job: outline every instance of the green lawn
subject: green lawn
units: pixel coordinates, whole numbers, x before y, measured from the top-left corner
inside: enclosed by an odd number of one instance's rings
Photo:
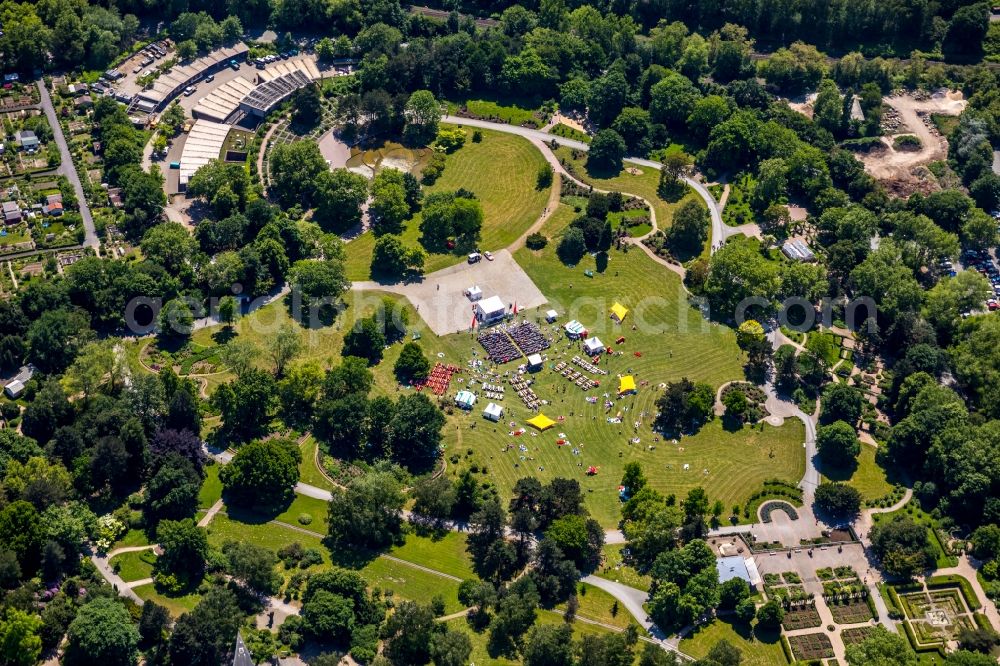
[[[469,636],[473,648],[469,658],[469,663],[478,666],[484,665],[497,666],[515,666],[522,662],[501,657],[494,657],[489,654],[488,647],[489,631],[477,632],[472,629],[465,618],[458,618],[446,622],[447,627],[452,630],[465,632]],[[605,635],[611,632],[607,629],[580,621],[571,624],[574,642],[578,640],[585,635]],[[561,624],[565,622],[562,615],[553,611],[538,610],[535,625],[546,625]],[[634,649],[636,655],[641,654],[645,643],[639,642]]]
[[[312,436],[308,436],[301,446],[302,460],[299,467],[300,475],[300,481],[306,484],[331,491],[335,487],[319,470],[316,457],[318,445],[316,440]]]
[[[143,530],[135,529],[129,529],[120,539],[113,544],[111,550],[118,548],[149,545],[150,541]]]
[[[219,466],[215,464],[205,466],[206,477],[200,490],[199,495],[199,508],[208,510],[212,505],[221,498],[223,489],[222,484],[219,478]]]
[[[122,553],[114,557],[110,561],[111,566],[116,569],[119,576],[126,582],[130,582],[152,577],[153,567],[156,560],[156,554],[151,550]]]
[[[692,197],[702,201],[692,189],[678,202],[667,202],[658,195],[659,171],[650,167],[640,166],[626,162],[626,169],[632,169],[639,173],[630,173],[625,169],[616,176],[608,178],[589,173],[586,167],[587,156],[584,152],[578,159],[573,159],[573,150],[561,146],[556,152],[557,157],[564,161],[578,179],[597,188],[610,191],[618,191],[642,197],[651,203],[655,209],[658,228],[664,230],[671,226],[674,212],[685,199]]]
[[[408,565],[383,558],[376,558],[358,570],[370,585],[377,586],[387,593],[391,592],[394,597],[428,604],[434,596],[440,596],[445,600],[446,615],[457,612],[464,608],[458,600],[458,592],[459,582],[420,570]]]
[[[611,222],[613,230],[617,231],[622,225],[624,220],[631,218],[644,217],[648,220],[648,213],[644,210],[630,210],[616,213],[609,213],[608,218]],[[641,237],[652,231],[652,225],[649,221],[643,223],[630,226],[626,226],[626,230],[631,237]]]
[[[777,634],[761,639],[755,638],[745,627],[732,624],[724,619],[715,619],[711,623],[701,626],[680,642],[680,650],[697,658],[704,658],[712,647],[721,640],[726,640],[740,650],[742,657],[741,666],[776,666],[788,663],[780,644]]]
[[[881,498],[892,492],[893,486],[888,480],[886,472],[876,461],[877,447],[866,444],[862,444],[856,467],[850,470],[843,470],[823,469],[823,477],[832,481],[845,482],[858,489],[864,500],[868,500]]]
[[[254,524],[266,523],[273,520],[284,523],[313,532],[322,537],[327,531],[328,501],[314,498],[297,493],[290,504],[282,509],[269,511],[257,509],[249,509],[227,505],[225,509],[230,517],[237,520]],[[313,519],[308,523],[302,523],[297,519],[307,513]]]
[[[621,553],[626,544],[608,544],[603,547],[603,561],[601,567],[595,572],[597,576],[629,586],[640,590],[649,591],[652,581],[651,577],[640,573],[632,567],[623,564]]]
[[[448,102],[449,113],[454,114],[464,104],[470,114],[483,118],[497,120],[508,124],[519,125],[529,125],[536,128],[541,126],[539,119],[535,114],[538,110],[535,100],[521,100],[521,104],[506,100],[502,103],[493,100],[483,99],[468,99],[459,101]]]
[[[132,589],[142,599],[148,601],[152,601],[166,608],[175,618],[186,612],[192,611],[202,597],[197,593],[193,593],[177,596],[168,596],[156,591],[154,583],[143,585]]]
[[[840,359],[841,339],[832,333],[820,331],[813,331],[808,334],[805,345],[806,349],[812,351],[824,359],[830,367],[836,364]]]
[[[617,602],[613,596],[601,589],[585,583],[579,583],[577,587],[578,610],[576,614],[578,618],[589,619],[600,623],[617,627],[624,630],[631,624],[635,624],[638,628],[638,623],[624,606]],[[560,604],[556,609],[565,611],[565,604]],[[640,634],[645,635],[645,630],[639,627]]]
[[[757,222],[756,216],[750,204],[749,197],[755,185],[755,181],[750,175],[744,175],[730,185],[730,190],[723,213],[723,222],[730,226],[739,226],[743,224]]]
[[[556,136],[578,141],[589,144],[592,139],[589,135],[565,124],[559,122],[548,132]]]
[[[389,551],[390,555],[397,558],[465,579],[476,578],[470,557],[466,549],[466,535],[458,532],[447,532],[442,538],[425,537],[412,534],[408,535],[405,544]]]
[[[599,267],[590,255],[574,268],[565,267],[554,254],[560,232],[573,218],[572,208],[561,205],[544,230],[551,242],[540,252],[522,248],[514,256],[559,313],[561,323],[575,317],[609,345],[624,335],[623,354],[601,360],[608,376],[594,376],[613,394],[618,374],[632,374],[638,385],[638,393],[615,401],[607,414],[602,404],[604,388],[585,393],[547,368],[535,376],[534,392],[551,403],[542,410],[551,417],[564,419],[549,432],[511,437],[506,426],[483,421],[478,411],[449,414],[444,432],[445,456],[459,455],[462,464],[449,464],[449,475],[457,474],[468,465],[477,464],[483,480],[493,482],[505,498],[519,477],[532,475],[546,481],[558,476],[577,479],[585,491],[586,505],[600,523],[609,528],[619,521],[618,485],[625,462],[642,462],[654,488],[680,495],[701,484],[713,499],[721,499],[726,506],[741,504],[770,477],[797,483],[804,470],[802,425],[792,420],[779,429],[767,426],[726,433],[719,422],[710,423],[699,434],[676,443],[660,441],[650,427],[661,383],[686,377],[714,385],[742,377],[742,358],[732,329],[705,321],[698,310],[690,305],[678,277],[640,251],[611,251],[607,265]],[[332,325],[312,330],[300,328],[304,351],[299,362],[315,361],[325,368],[337,363],[346,324],[372,311],[383,293],[345,294],[347,309]],[[421,345],[429,358],[464,367],[483,350],[468,333],[436,337],[407,304],[412,329],[422,332]],[[285,304],[274,303],[237,323],[237,333],[261,346],[276,325],[289,320]],[[382,362],[374,368],[375,392],[397,397],[402,392],[391,372],[402,345],[387,348]],[[548,365],[577,353],[578,347],[566,341],[559,328],[541,327],[557,341],[548,352]],[[505,420],[522,424],[533,414],[509,391]],[[613,324],[606,313],[616,300],[632,310],[624,325]],[[322,511],[304,509],[316,519],[309,528],[323,533]],[[212,339],[222,328],[199,330],[194,337]],[[298,506],[279,519],[295,524]],[[555,445],[562,431],[573,446]],[[606,418],[621,413],[621,424],[609,424]],[[594,477],[583,473],[592,464],[600,469]],[[538,321],[538,311],[527,311],[524,317]],[[597,404],[587,403],[587,395],[600,398]],[[592,278],[583,276],[586,269],[595,271]],[[522,454],[516,447],[520,444],[530,449]],[[477,373],[465,372],[466,381]]]
[[[245,541],[266,548],[276,552],[284,546],[297,541],[306,547],[316,547],[324,552],[325,560],[329,562],[328,552],[321,546],[322,534],[316,534],[315,536],[264,522],[247,522],[220,512],[207,527],[209,544],[218,549],[226,540]]]
[[[454,453],[486,470],[483,479],[493,481],[505,497],[519,477],[532,475],[546,481],[558,476],[578,479],[584,489],[587,507],[604,526],[614,526],[619,520],[618,484],[624,464],[633,460],[643,463],[654,487],[680,495],[696,485],[704,485],[713,499],[719,498],[728,506],[745,501],[765,479],[777,476],[797,483],[804,470],[802,424],[791,421],[782,428],[746,429],[733,433],[724,431],[720,422],[710,423],[702,432],[677,444],[658,441],[650,426],[660,383],[685,377],[715,385],[741,376],[741,356],[730,329],[705,322],[698,311],[688,305],[677,277],[642,253],[612,251],[606,271],[587,279],[582,270],[597,268],[591,256],[570,270],[555,258],[556,233],[547,232],[552,242],[542,251],[519,250],[515,257],[558,311],[562,322],[575,317],[610,345],[620,335],[626,337],[622,355],[603,359],[601,365],[610,375],[600,378],[605,385],[617,386],[617,374],[632,374],[640,385],[636,395],[617,400],[608,414],[601,403],[587,403],[586,396],[602,397],[605,388],[585,393],[548,368],[534,376],[534,392],[553,403],[542,410],[553,419],[565,419],[546,433],[510,437],[506,425],[485,423],[477,411],[451,415],[446,432],[447,457]],[[481,349],[467,333],[438,339],[454,343],[444,359],[462,367]],[[559,331],[543,325],[543,330],[554,335],[558,343],[548,351],[548,365],[577,353],[578,346],[568,343]],[[533,415],[516,398],[505,400],[506,420],[522,424]],[[612,324],[606,312],[615,300],[633,309],[623,326]],[[560,447],[555,443],[562,431],[573,445]],[[609,424],[606,418],[622,412],[622,424]],[[590,464],[600,468],[596,477],[584,474]],[[457,474],[462,466],[449,464],[449,474]],[[629,324],[634,320],[640,324],[634,332]],[[519,452],[517,445],[529,447],[527,452]]]
[[[506,133],[483,130],[483,142],[473,143],[470,135],[463,148],[447,156],[447,163],[443,174],[433,186],[425,187],[425,192],[453,191],[462,187],[474,193],[483,205],[484,221],[479,247],[495,251],[509,246],[538,219],[548,201],[549,189],[537,190],[535,184],[538,171],[546,162],[540,151],[526,139]],[[351,280],[369,280],[371,259],[375,238],[370,232],[351,241],[347,249],[346,273]],[[431,272],[464,261],[464,254],[428,253],[425,272]],[[419,235],[419,214],[408,222],[402,237],[408,245],[417,246]]]
[[[375,558],[361,565],[358,570],[370,585],[392,591],[396,597],[427,603],[436,595],[441,595],[445,600],[448,614],[462,609],[457,597],[459,582],[408,565],[383,558]],[[318,571],[332,567],[329,551],[322,545],[322,534],[313,535],[267,523],[244,522],[220,513],[208,528],[210,545],[217,548],[228,540],[246,541],[276,551],[296,541],[306,548],[315,548],[322,552],[324,563],[309,570]],[[464,535],[454,534],[435,542],[428,538],[408,535],[406,544],[389,551],[392,556],[456,576],[474,578],[468,558],[464,551]],[[294,572],[278,567],[286,579]]]

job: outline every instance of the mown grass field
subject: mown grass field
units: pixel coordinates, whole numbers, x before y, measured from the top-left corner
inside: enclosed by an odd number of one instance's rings
[[[606,343],[620,349],[624,355],[604,358],[600,365],[610,374],[598,377],[604,387],[585,393],[549,368],[559,360],[569,360],[579,349],[577,343],[569,343],[558,329],[543,324],[543,330],[555,340],[544,369],[534,376],[534,393],[552,403],[541,410],[560,424],[543,434],[530,430],[520,437],[510,436],[509,420],[520,426],[534,414],[508,392],[504,422],[496,425],[482,419],[479,406],[470,413],[455,411],[446,430],[447,456],[456,455],[479,468],[506,496],[520,476],[534,476],[546,481],[559,476],[577,479],[584,489],[587,507],[602,524],[612,527],[619,519],[617,487],[624,464],[634,460],[643,464],[654,488],[679,494],[703,484],[713,499],[719,498],[728,506],[745,501],[764,479],[775,477],[798,482],[804,469],[802,424],[725,432],[718,421],[676,444],[659,440],[651,427],[660,383],[686,377],[716,385],[742,376],[741,357],[730,329],[705,322],[698,311],[689,305],[677,277],[639,251],[613,251],[603,273],[589,255],[576,268],[565,267],[554,254],[560,229],[546,225],[551,242],[542,251],[519,250],[514,257],[545,294],[563,322],[577,318]],[[463,367],[482,350],[469,334],[443,337],[464,341],[458,357],[448,353],[446,360]],[[618,374],[632,374],[640,385],[637,394],[616,400]],[[615,300],[632,309],[624,325],[613,324],[606,313]],[[609,412],[604,411],[605,392],[614,402]],[[600,468],[595,477],[584,474],[590,465]],[[622,424],[609,424],[606,419],[621,414]],[[563,432],[571,445],[556,445]],[[450,464],[448,473],[457,473],[462,465]],[[501,374],[515,369],[513,363],[500,368]],[[593,279],[583,276],[586,269],[595,270]],[[538,314],[530,311],[526,318],[536,322]],[[598,397],[598,404],[587,403],[587,396]],[[619,335],[627,339],[621,346],[614,343]]]
[[[228,515],[233,519],[252,524],[263,524],[273,520],[316,533],[321,536],[325,535],[327,531],[328,502],[296,493],[293,499],[287,506],[268,511],[231,506],[227,505],[225,509]],[[300,523],[298,519],[306,513],[312,520],[307,523]]]
[[[587,619],[624,630],[631,624],[637,625],[640,635],[646,635],[646,631],[639,626],[637,622],[625,607],[617,602],[613,596],[601,589],[586,583],[578,583],[577,591],[578,608],[576,614],[578,618]],[[565,611],[565,604],[560,604],[556,610]]]
[[[777,633],[763,637],[756,637],[744,626],[733,624],[723,619],[715,619],[709,624],[700,626],[681,641],[679,646],[680,650],[697,658],[704,658],[712,647],[721,640],[726,640],[740,650],[742,657],[741,666],[779,666],[788,663],[780,644]]]
[[[845,482],[854,487],[860,492],[864,500],[876,499],[884,497],[892,491],[893,485],[888,481],[886,471],[876,461],[877,448],[866,444],[862,444],[856,467],[850,470],[844,470],[822,469],[823,477],[832,481]]]
[[[110,560],[111,567],[116,568],[119,576],[126,582],[130,582],[152,577],[153,567],[156,560],[156,555],[152,550],[121,553]]]
[[[637,250],[611,252],[607,265],[600,267],[590,255],[574,268],[565,267],[555,255],[558,237],[573,218],[572,207],[560,206],[543,231],[551,240],[542,251],[519,250],[514,257],[548,298],[563,323],[573,317],[623,354],[604,358],[601,365],[610,374],[598,377],[603,387],[586,393],[549,369],[559,359],[569,360],[580,348],[567,340],[557,327],[541,326],[556,342],[548,352],[546,368],[534,376],[536,394],[551,403],[541,410],[554,419],[564,417],[558,426],[547,432],[509,436],[508,420],[520,425],[533,416],[510,389],[506,394],[504,424],[493,424],[480,418],[481,403],[470,413],[450,409],[450,399],[461,386],[456,379],[440,403],[449,413],[444,435],[447,457],[458,456],[457,464],[448,464],[451,475],[472,464],[506,496],[519,477],[531,475],[547,481],[558,476],[578,479],[584,488],[587,507],[604,526],[614,526],[619,518],[617,487],[625,462],[641,461],[655,488],[681,495],[699,484],[728,506],[744,502],[768,477],[798,482],[804,467],[802,426],[796,423],[726,432],[718,421],[676,444],[659,440],[651,427],[661,383],[686,377],[714,385],[742,377],[742,357],[731,329],[705,321],[698,310],[689,304],[678,277]],[[338,363],[343,334],[350,322],[372,311],[384,293],[345,294],[347,309],[332,325],[314,330],[300,328],[304,351],[298,362],[315,361],[325,368]],[[421,332],[420,343],[429,359],[463,367],[482,357],[482,348],[469,333],[438,337],[430,333],[408,303],[410,329]],[[263,347],[270,332],[289,319],[286,306],[277,302],[240,321],[235,327],[239,334]],[[374,368],[376,391],[395,396],[406,390],[393,378],[392,367],[403,345],[389,346],[381,363]],[[637,395],[616,399],[618,374],[633,374],[639,386]],[[631,309],[624,325],[614,324],[606,314],[616,300]],[[524,318],[538,322],[540,311],[528,311]],[[600,468],[596,477],[584,474],[590,464]],[[319,511],[310,529],[323,530]],[[561,431],[572,446],[556,446]],[[607,413],[603,405],[605,392],[614,403]],[[290,510],[284,519],[294,525],[297,514]],[[498,369],[501,374],[517,369],[512,363]],[[213,329],[204,329],[195,336],[211,337]],[[461,377],[466,383],[478,373],[465,372]],[[609,424],[606,418],[620,416],[621,424]],[[586,401],[587,396],[599,398],[595,405]],[[615,342],[620,335],[627,339],[621,346]],[[594,277],[586,277],[583,270],[593,270]],[[304,462],[307,475],[316,480]]]
[[[135,529],[134,528],[128,530],[120,539],[113,544],[112,550],[117,548],[149,545],[150,543],[148,538],[143,530]]]
[[[515,666],[522,662],[517,659],[509,659],[499,656],[491,656],[488,649],[489,631],[478,632],[472,629],[465,618],[456,618],[445,623],[449,629],[466,633],[469,637],[473,648],[469,658],[469,664],[497,666]],[[583,635],[607,635],[611,631],[599,626],[578,621],[571,624],[573,631],[573,640],[578,641]],[[538,610],[535,626],[546,625],[559,625],[565,622],[562,615],[553,611]],[[635,649],[635,654],[640,654],[645,644],[639,642]]]
[[[473,192],[482,204],[485,217],[479,246],[484,250],[498,250],[508,246],[536,221],[541,214],[549,197],[549,187],[539,191],[536,187],[537,172],[545,163],[544,157],[528,140],[511,134],[482,130],[483,140],[479,143],[472,142],[472,129],[466,128],[467,138],[465,146],[448,156],[444,172],[434,185],[424,188],[427,193],[452,191],[463,188]],[[370,265],[375,239],[374,234],[366,233],[350,242],[347,248],[347,277],[352,280],[366,280],[370,278]],[[464,261],[464,254],[450,253],[428,253],[425,269],[428,273]],[[419,246],[419,213],[406,224],[402,238],[408,246]]]

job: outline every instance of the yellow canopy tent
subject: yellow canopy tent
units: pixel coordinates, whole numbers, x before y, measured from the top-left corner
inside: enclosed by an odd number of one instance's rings
[[[555,421],[540,413],[535,417],[526,422],[540,431],[544,431],[556,424]]]
[[[636,385],[633,376],[628,375],[626,376],[620,377],[618,394],[621,395],[628,393],[636,393]]]
[[[611,317],[619,323],[623,322],[627,315],[629,311],[626,307],[617,302],[615,302],[610,309]]]

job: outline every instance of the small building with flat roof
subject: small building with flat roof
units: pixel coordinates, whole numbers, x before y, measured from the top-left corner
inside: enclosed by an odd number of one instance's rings
[[[756,564],[752,558],[745,558],[741,555],[730,556],[717,558],[716,563],[720,584],[732,579],[736,578],[744,580],[751,589],[758,589],[762,582],[760,574],[757,568]]]
[[[811,261],[815,259],[815,255],[803,239],[797,238],[792,238],[784,242],[782,246],[782,252],[790,259],[794,261]]]

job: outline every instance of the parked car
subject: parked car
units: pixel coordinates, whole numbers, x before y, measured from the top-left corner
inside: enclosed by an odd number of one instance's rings
[[[471,264],[478,263],[482,259],[482,255],[477,252],[473,252],[468,255],[468,263]]]
[[[494,257],[492,253],[488,251],[487,251],[483,253],[483,256],[489,261],[494,261]]]
[[[207,82],[211,82],[214,81],[215,77],[214,74],[208,74],[210,75],[206,76],[204,80]]]

